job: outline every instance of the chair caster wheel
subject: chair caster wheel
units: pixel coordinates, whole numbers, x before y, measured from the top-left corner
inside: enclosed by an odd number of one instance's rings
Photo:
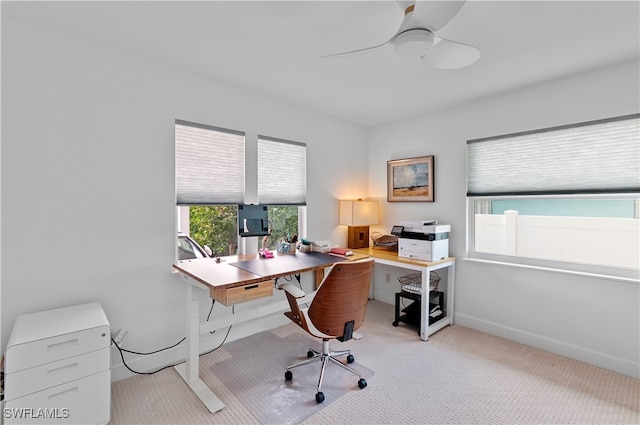
[[[307,358],[311,358],[313,357],[315,353],[311,350],[310,349],[307,353]]]
[[[292,372],[288,370],[288,371],[285,372],[285,381],[291,381],[292,379]]]
[[[323,393],[322,392],[318,392],[317,394],[316,392],[315,398],[317,403],[322,403],[325,399],[325,397]]]
[[[399,323],[397,321],[393,321],[395,322],[392,322],[392,324],[394,327],[398,327]]]
[[[365,379],[361,378],[358,382],[358,385],[361,390],[367,386],[367,383]]]
[[[348,364],[350,364],[354,362],[355,360],[354,356],[351,354],[349,354],[346,359]]]

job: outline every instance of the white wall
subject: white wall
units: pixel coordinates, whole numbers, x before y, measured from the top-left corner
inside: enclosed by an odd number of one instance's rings
[[[128,328],[127,348],[144,352],[171,345],[184,336],[185,284],[169,271],[175,251],[174,228],[173,122],[177,118],[246,131],[250,141],[259,133],[308,143],[308,218],[310,238],[346,242],[346,229],[337,226],[338,199],[367,197],[381,200],[381,225],[371,229],[386,232],[399,220],[429,218],[452,224],[451,253],[457,257],[456,322],[638,377],[639,357],[639,285],[463,261],[465,246],[465,140],[639,112],[638,64],[615,67],[374,128],[369,130],[246,91],[92,44],[17,22],[2,16],[2,222],[1,279],[2,349],[18,314],[98,300],[102,303],[114,329]],[[386,160],[435,154],[435,203],[386,203]],[[184,348],[153,357],[127,356],[131,365],[142,371],[181,358]],[[204,348],[214,347],[224,338],[224,331],[204,338]],[[114,379],[126,376],[117,353],[113,352]],[[400,272],[378,267],[376,286],[384,286],[385,272]],[[230,339],[249,332],[248,328],[234,327]],[[228,314],[229,310],[216,305],[213,316]],[[209,301],[203,296],[202,309],[208,313]],[[395,274],[387,292],[395,291]],[[253,323],[252,330],[272,323]]]
[[[338,199],[347,196],[366,196],[368,176],[366,129],[250,92],[37,27],[27,25],[2,16],[2,280],[2,344],[3,352],[16,316],[20,314],[100,300],[114,330],[128,328],[126,348],[144,353],[174,344],[184,336],[186,284],[171,272],[175,254],[174,123],[175,118],[246,131],[249,150],[254,152],[257,133],[308,143],[308,238],[346,242],[346,230],[337,226]],[[184,357],[184,343],[174,351],[151,357],[126,356],[137,370],[146,370]],[[226,332],[204,337],[203,347],[217,347]],[[113,350],[114,378],[124,377],[119,354]],[[211,302],[204,293],[202,305],[205,319]],[[229,314],[230,310],[216,304],[213,315]],[[242,327],[234,327],[229,339],[243,335]],[[255,190],[255,181],[247,181],[248,191]]]
[[[384,201],[386,197],[386,178],[385,165],[387,160],[426,155],[435,155],[435,203],[382,203],[383,228],[388,232],[391,225],[402,220],[433,218],[452,225],[450,245],[451,255],[458,257],[456,272],[455,321],[460,324],[578,359],[636,377],[640,377],[640,294],[638,284],[465,261],[466,202],[465,149],[467,140],[623,115],[640,111],[640,83],[638,62],[614,67],[504,94],[458,107],[375,127],[370,130],[370,194]],[[376,275],[375,285],[384,285],[384,270]]]

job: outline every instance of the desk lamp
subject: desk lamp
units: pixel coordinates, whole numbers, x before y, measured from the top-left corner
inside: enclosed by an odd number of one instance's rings
[[[369,225],[378,224],[378,201],[364,201],[360,199],[356,200],[340,200],[339,225],[348,225],[348,234],[347,247],[352,249],[359,248],[365,248],[369,246]]]

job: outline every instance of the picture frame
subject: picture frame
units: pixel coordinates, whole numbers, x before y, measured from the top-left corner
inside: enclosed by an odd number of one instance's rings
[[[387,161],[387,198],[388,202],[434,202],[434,155],[411,158],[394,160]]]

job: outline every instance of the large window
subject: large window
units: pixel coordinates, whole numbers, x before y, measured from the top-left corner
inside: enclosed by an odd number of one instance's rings
[[[176,148],[176,200],[179,232],[190,235],[201,246],[208,246],[215,256],[233,255],[238,253],[239,241],[237,223],[237,205],[244,203],[246,193],[245,184],[245,136],[243,132],[183,121],[176,120],[175,144]],[[275,250],[278,241],[304,233],[306,194],[306,144],[263,136],[259,136],[257,143],[258,170],[256,187],[259,203],[268,205],[270,236],[260,240],[259,247],[264,243],[267,248]]]
[[[188,233],[195,240],[202,246],[209,246],[215,256],[236,255],[238,251],[237,206],[225,205],[206,205],[183,207],[183,214],[188,214]],[[302,231],[299,218],[304,216],[304,207],[288,205],[268,205],[269,224],[271,232],[269,236],[260,240],[260,247],[263,240],[267,249],[276,250],[276,244],[284,238],[290,238],[294,235],[298,235]],[[187,232],[181,229],[185,234]]]
[[[639,113],[634,115],[471,141],[467,143],[468,218],[468,258],[610,276],[616,278],[638,280],[640,264],[640,139]]]
[[[258,195],[259,203],[269,205],[268,213],[271,230],[271,234],[265,241],[266,247],[275,250],[277,243],[284,239],[290,240],[295,236],[300,237],[303,232],[303,220],[298,219],[305,216],[306,192],[306,145],[303,143],[259,135],[257,143],[258,153]]]

